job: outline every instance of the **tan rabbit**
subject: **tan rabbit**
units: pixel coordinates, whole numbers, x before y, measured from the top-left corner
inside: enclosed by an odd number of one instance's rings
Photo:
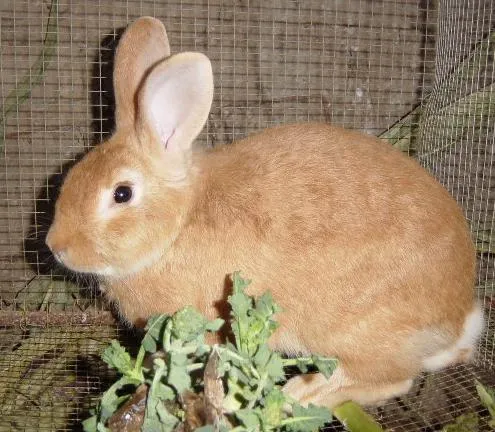
[[[106,142],[96,147],[70,171],[62,188],[47,242],[56,258],[71,270],[96,274],[102,279],[109,299],[116,302],[124,319],[140,325],[152,314],[173,312],[186,305],[192,305],[210,317],[217,316],[227,294],[224,287],[225,276],[238,269],[253,281],[249,292],[257,295],[269,289],[284,311],[279,317],[281,326],[272,339],[273,347],[286,353],[316,353],[339,358],[340,366],[328,381],[321,374],[291,378],[285,390],[305,403],[334,405],[348,399],[371,404],[408,391],[413,378],[422,370],[433,370],[470,359],[483,324],[483,315],[474,298],[475,254],[463,214],[449,194],[416,163],[378,139],[324,124],[298,124],[269,129],[228,146],[207,150],[192,150],[192,143],[206,122],[212,101],[213,81],[210,61],[200,53],[183,53],[171,56],[164,27],[158,20],[146,17],[135,21],[124,34],[117,51],[114,79],[116,98],[116,133]]]

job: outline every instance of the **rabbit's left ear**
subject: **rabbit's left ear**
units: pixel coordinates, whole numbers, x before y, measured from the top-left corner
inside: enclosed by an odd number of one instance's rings
[[[213,97],[213,75],[210,61],[206,56],[200,53],[187,52],[178,54],[168,58],[154,68],[150,73],[143,84],[138,100],[138,112],[136,128],[136,133],[142,145],[146,146],[160,147],[161,153],[167,161],[167,169],[174,171],[169,173],[172,177],[176,178],[185,176],[187,171],[187,156],[194,140],[201,131],[208,117]],[[157,149],[147,148],[152,151]]]
[[[152,17],[141,17],[132,23],[125,31],[117,47],[114,63],[114,73],[113,77],[115,97],[115,113],[117,130],[132,127],[136,119],[136,100],[140,85],[153,66],[170,55],[170,50],[168,38],[164,25],[158,20]]]

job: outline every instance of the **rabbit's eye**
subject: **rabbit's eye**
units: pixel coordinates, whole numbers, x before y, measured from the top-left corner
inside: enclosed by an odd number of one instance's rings
[[[119,204],[128,202],[132,197],[132,189],[130,186],[126,185],[120,185],[115,189],[114,194],[114,198],[115,202]]]

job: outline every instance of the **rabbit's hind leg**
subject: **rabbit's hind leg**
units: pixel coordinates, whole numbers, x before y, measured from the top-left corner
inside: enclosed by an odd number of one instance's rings
[[[377,405],[391,398],[399,396],[408,392],[412,385],[412,379],[408,379],[392,383],[378,384],[360,384],[356,383],[345,374],[345,370],[339,365],[330,378],[326,379],[321,373],[299,375],[292,378],[288,381],[284,387],[284,392],[304,405],[313,404],[326,406],[332,408],[346,401],[352,400],[363,405]]]

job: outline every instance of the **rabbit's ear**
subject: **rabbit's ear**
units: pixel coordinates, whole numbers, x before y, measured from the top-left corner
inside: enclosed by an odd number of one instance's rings
[[[170,55],[170,49],[167,35],[164,25],[157,19],[150,17],[141,17],[134,22],[126,29],[119,42],[114,60],[114,87],[116,111],[115,110],[116,124],[117,129],[134,125],[136,118],[136,107],[138,90],[144,79],[154,65]]]
[[[182,178],[187,175],[188,154],[194,140],[201,131],[208,117],[212,102],[213,94],[213,76],[210,60],[202,53],[186,52],[170,57],[155,67],[150,73],[143,84],[138,100],[137,134],[140,142],[151,151],[159,150],[163,156],[171,178]]]

